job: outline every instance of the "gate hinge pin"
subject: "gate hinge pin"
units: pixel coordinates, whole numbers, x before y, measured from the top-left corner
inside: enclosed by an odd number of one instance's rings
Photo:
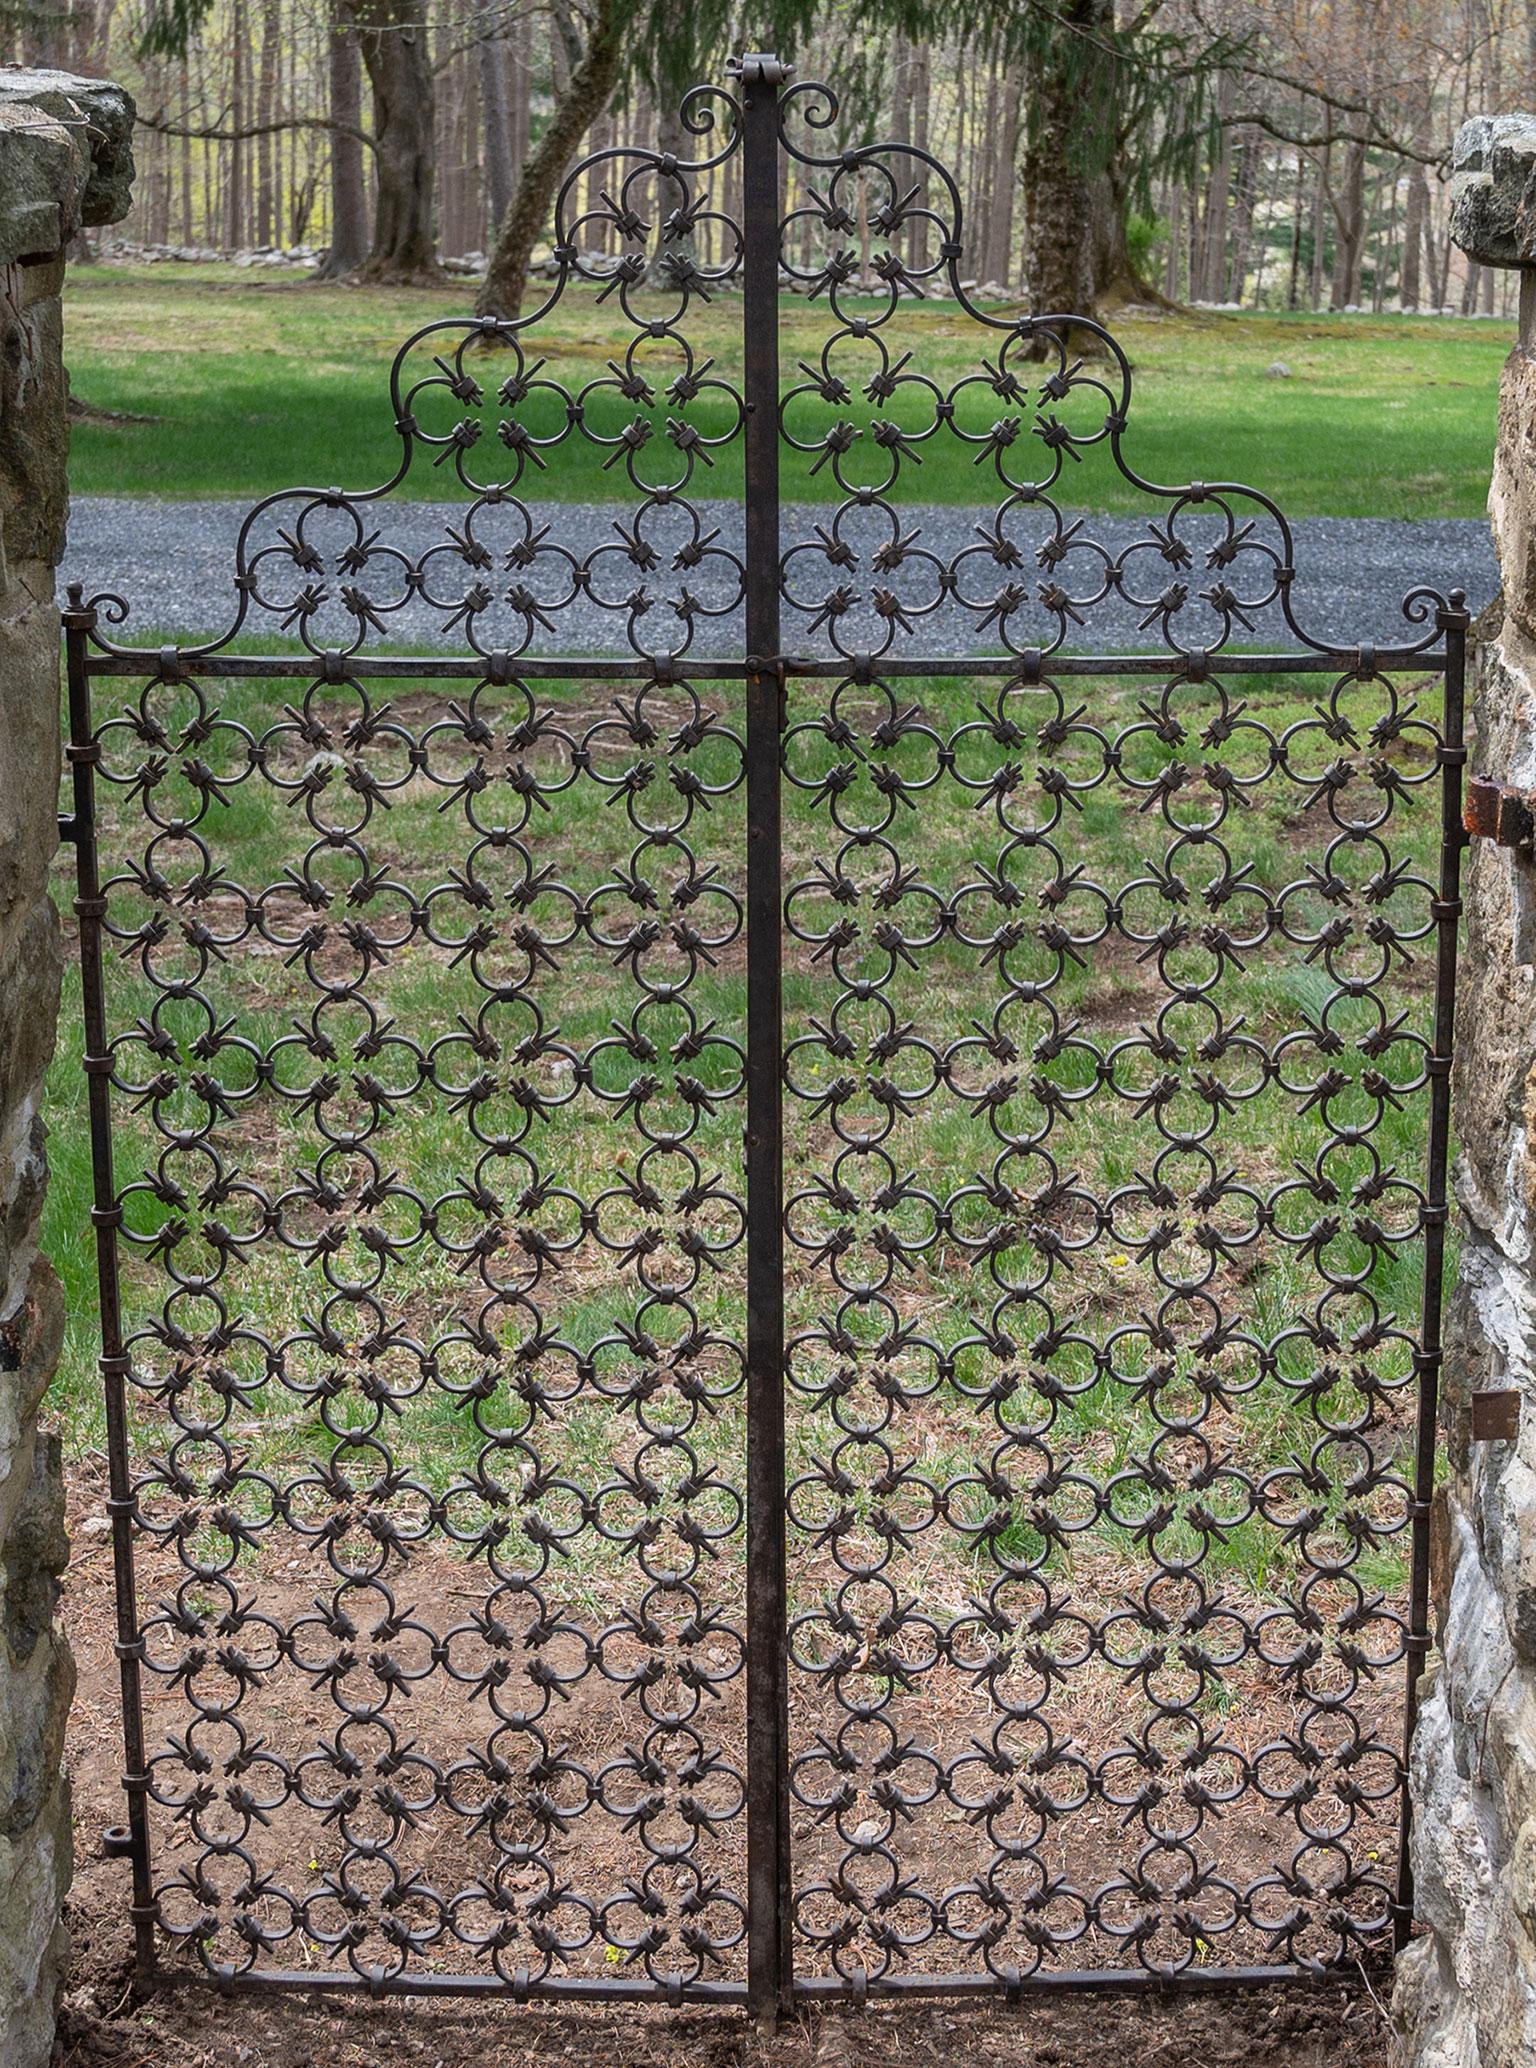
[[[1500,846],[1529,852],[1536,843],[1536,795],[1499,783],[1487,775],[1475,775],[1468,781],[1463,818],[1464,828],[1470,837],[1488,839]]]
[[[726,65],[727,76],[736,78],[744,88],[759,83],[769,87],[783,86],[792,76],[792,67],[772,53],[745,52],[730,59]]]

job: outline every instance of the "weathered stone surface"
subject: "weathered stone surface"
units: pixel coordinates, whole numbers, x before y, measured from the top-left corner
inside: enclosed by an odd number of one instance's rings
[[[63,1337],[59,1281],[37,1248],[37,1223],[46,1182],[43,1080],[52,1049],[60,978],[59,928],[46,885],[57,832],[59,625],[52,580],[64,539],[67,386],[62,361],[62,245],[81,224],[116,220],[127,207],[132,104],[116,87],[0,67],[0,2063],[5,2068],[44,2068],[53,2051],[55,2009],[67,1950],[60,1914],[71,1871],[70,1808],[61,1752],[75,1674],[55,1610],[67,1550],[59,1443],[39,1419]]]
[[[1452,160],[1452,235],[1459,246],[1479,263],[1497,267],[1521,266],[1536,262],[1536,117],[1524,113],[1496,117],[1476,116],[1463,124],[1455,141]]]
[[[1509,2068],[1536,2060],[1536,866],[1508,850],[1478,840],[1464,857],[1465,916],[1453,1089],[1462,1231],[1458,1283],[1448,1309],[1440,1417],[1450,1471],[1437,1503],[1434,1576],[1438,1661],[1426,1680],[1411,1761],[1417,1913],[1425,1929],[1401,1958],[1393,2003],[1399,2061],[1417,2068]],[[1490,509],[1504,582],[1502,620],[1477,657],[1472,731],[1477,766],[1505,783],[1536,786],[1536,340],[1528,319],[1505,368]],[[1488,264],[1536,263],[1536,119],[1516,117],[1468,124],[1457,142],[1456,236],[1471,255]],[[1487,1388],[1514,1388],[1522,1404],[1515,1443],[1472,1441],[1471,1395]]]
[[[7,2068],[40,2068],[53,2056],[57,1992],[55,1978],[63,1975],[69,1944],[59,1910],[70,1880],[72,1847],[70,1793],[64,1774],[58,1771],[53,1790],[32,1825],[18,1841],[0,1837],[0,1890],[6,1891],[0,1909],[0,2036]]]
[[[0,65],[0,263],[46,258],[62,251],[80,227],[116,222],[128,211],[133,170],[131,147],[134,107],[125,90],[109,82],[86,80],[58,71]]]
[[[1490,497],[1490,513],[1500,566],[1506,615],[1513,618],[1527,641],[1536,642],[1536,503],[1528,489],[1536,474],[1536,338],[1521,338],[1506,364],[1501,385],[1497,460]],[[1527,756],[1536,756],[1529,728],[1521,728]]]
[[[0,273],[0,421],[6,428],[0,440],[0,553],[22,583],[29,563],[38,563],[39,575],[32,580],[43,608],[52,605],[52,570],[62,550],[67,503],[64,474],[58,456],[68,448],[67,383],[62,360],[62,307],[57,296],[23,305],[19,297],[33,268],[12,265]]]

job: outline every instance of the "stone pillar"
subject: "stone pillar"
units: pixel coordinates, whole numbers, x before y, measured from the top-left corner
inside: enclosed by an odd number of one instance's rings
[[[1411,1760],[1417,1914],[1426,1928],[1400,1956],[1393,2006],[1398,2062],[1418,2068],[1511,2068],[1536,2061],[1536,859],[1479,837],[1468,847],[1453,1102],[1462,1255],[1447,1324],[1440,1425],[1448,1464],[1434,1519],[1437,1658],[1426,1675]],[[1466,123],[1455,145],[1453,236],[1478,263],[1522,268],[1521,331],[1503,370],[1497,446],[1489,506],[1502,576],[1502,601],[1478,629],[1470,767],[1504,784],[1536,791],[1536,117],[1517,116]],[[1489,1436],[1497,1407],[1516,1418],[1511,1436]],[[1474,1394],[1506,1396],[1483,1404],[1474,1429]]]
[[[54,601],[54,571],[64,544],[68,426],[60,294],[66,245],[82,226],[119,220],[129,203],[132,104],[118,88],[57,73],[0,67],[0,2061],[8,2068],[39,2068],[50,2059],[65,1944],[59,1913],[71,1872],[70,1805],[61,1752],[75,1674],[54,1609],[66,1556],[59,1440],[39,1419],[61,1341],[63,1314],[58,1280],[36,1246],[36,1229],[46,1178],[41,1097],[53,1041],[61,965],[58,922],[46,888],[56,844],[60,750],[59,618]]]

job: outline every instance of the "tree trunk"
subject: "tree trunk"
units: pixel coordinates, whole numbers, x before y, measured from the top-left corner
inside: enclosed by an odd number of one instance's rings
[[[479,198],[480,172],[477,153],[472,151],[471,134],[479,135],[478,67],[470,65],[468,53],[450,53],[455,31],[447,19],[441,19],[437,31],[438,118],[435,131],[440,242],[446,250],[459,256],[479,247]]]
[[[911,46],[903,31],[897,30],[892,37],[891,120],[890,133],[893,140],[899,143],[911,143],[910,83],[912,56]]]
[[[1363,141],[1355,141],[1349,146],[1342,194],[1333,203],[1338,234],[1329,305],[1337,311],[1359,304],[1360,267],[1365,225],[1364,179],[1366,166],[1366,147]]]
[[[1232,140],[1230,128],[1224,125],[1221,130],[1207,194],[1203,230],[1199,300],[1210,302],[1223,301],[1229,233],[1229,209],[1232,180]],[[1219,113],[1230,114],[1235,106],[1235,83],[1231,70],[1223,69],[1218,76],[1216,100]]]
[[[507,84],[509,159],[513,174],[512,192],[514,196],[530,147],[529,21],[526,13],[520,13],[513,24],[511,34],[505,46],[505,65]],[[492,238],[502,218],[498,217],[491,230]]]
[[[232,61],[229,126],[236,134],[228,149],[228,179],[226,193],[225,243],[230,250],[239,249],[244,241],[245,207],[245,147],[238,134],[246,120],[245,85],[245,56],[246,34],[243,0],[233,0],[230,21]]]
[[[379,283],[437,280],[434,213],[434,88],[423,0],[357,0],[354,9],[360,51],[373,91],[377,201],[373,239],[362,277]]]
[[[967,242],[968,257],[982,283],[995,280],[989,269],[993,191],[998,172],[999,70],[996,51],[992,49],[987,56],[987,89],[972,154],[971,199],[967,219],[969,231]]]
[[[141,170],[140,185],[145,211],[148,243],[164,246],[169,240],[171,177],[170,139],[161,134],[154,134],[152,151],[145,153],[146,161]],[[150,87],[154,104],[163,106],[165,101],[167,64],[162,58],[153,58],[146,62],[146,84]]]
[[[258,137],[255,242],[262,247],[281,243],[274,163],[280,140],[270,133]],[[262,36],[256,98],[256,119],[259,126],[271,123],[276,115],[277,77],[280,30],[277,0],[264,0],[262,15]]]
[[[1305,156],[1298,150],[1296,160],[1296,182],[1287,306],[1292,312],[1299,306],[1299,277],[1303,224],[1305,211]]]
[[[1227,259],[1222,299],[1240,306],[1244,297],[1262,166],[1262,153],[1257,141],[1248,137],[1238,148],[1234,183],[1230,249]]]
[[[602,207],[600,196],[603,187],[611,187],[615,162],[607,160],[588,171],[583,205],[586,212],[600,211]],[[614,120],[610,111],[606,110],[590,124],[587,142],[588,155],[594,155],[612,150],[616,141]],[[590,233],[596,236],[598,249],[608,255],[616,248],[613,233],[593,223]],[[712,255],[707,262],[715,263]]]
[[[1125,235],[1125,174],[1118,162],[1119,64],[1113,48],[1114,0],[1064,0],[1056,15],[1061,31],[1029,56],[1026,102],[1028,128],[1023,181],[1025,204],[1025,290],[1031,309],[1038,314],[1097,316],[1101,303],[1117,294],[1155,300],[1155,293],[1134,276]]]
[[[484,133],[484,168],[490,225],[499,225],[510,203],[518,169],[513,163],[504,42],[485,25],[477,48]],[[483,25],[493,23],[496,0],[478,0]]]
[[[211,246],[217,243],[215,183],[216,152],[205,148],[201,154],[202,182],[202,217],[204,242]],[[205,46],[200,42],[193,46],[196,62],[197,103],[200,109],[208,106],[205,52]]]
[[[1256,311],[1262,309],[1266,277],[1270,255],[1270,230],[1273,224],[1283,170],[1281,158],[1277,155],[1272,163],[1264,203],[1264,228],[1261,236],[1255,268],[1252,304]],[[1245,279],[1239,278],[1238,297],[1242,295]],[[1249,232],[1250,247],[1252,241],[1253,221],[1250,215]],[[1256,144],[1256,153],[1262,158],[1262,152]]]
[[[916,149],[927,151],[929,142],[931,66],[929,42],[924,38],[914,49],[912,75],[912,144]],[[921,273],[929,264],[929,223],[925,217],[918,217],[910,226],[909,234],[912,270]],[[926,207],[929,199],[928,182],[918,165],[913,163],[913,177],[920,184],[915,206]]]
[[[1318,180],[1314,195],[1312,230],[1313,243],[1310,274],[1310,306],[1316,311],[1321,305],[1326,256],[1326,232],[1329,209],[1328,192],[1331,145],[1326,145],[1319,166]],[[1331,113],[1325,126],[1331,128]]]
[[[566,169],[587,128],[606,105],[618,78],[628,11],[621,0],[598,0],[597,12],[585,50],[538,143],[524,164],[512,201],[498,231],[487,274],[476,302],[477,312],[515,318],[519,310],[535,242],[544,227]]]
[[[1018,179],[1018,158],[1022,108],[1023,74],[1021,65],[1010,62],[1004,76],[1001,129],[993,191],[986,276],[1005,289],[1010,285],[1013,269],[1013,228]]]
[[[185,134],[180,141],[181,205],[181,237],[184,245],[190,246],[195,242],[192,155],[191,137]],[[190,130],[193,124],[190,64],[184,55],[180,67],[181,89],[181,119],[184,130]]]
[[[1383,310],[1389,270],[1397,239],[1397,183],[1394,176],[1388,186],[1384,178],[1376,182],[1367,219],[1368,223],[1377,215],[1384,186],[1390,195],[1384,239],[1378,236],[1373,260],[1372,311],[1378,314]]]
[[[1421,259],[1427,194],[1427,180],[1422,164],[1411,167],[1405,210],[1405,221],[1398,301],[1404,311],[1418,311],[1422,296]]]
[[[362,267],[368,251],[367,208],[362,142],[358,136],[346,132],[360,130],[362,114],[361,64],[356,34],[344,0],[336,0],[329,31],[328,66],[329,114],[337,128],[332,131],[330,145],[331,240],[329,253],[315,276],[327,280],[350,274]]]

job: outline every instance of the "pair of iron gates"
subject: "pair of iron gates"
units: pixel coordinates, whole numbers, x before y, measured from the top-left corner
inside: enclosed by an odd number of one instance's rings
[[[737,2002],[1299,1974],[1354,1964],[1407,1931],[1401,1744],[1425,1630],[1460,836],[1464,599],[1414,592],[1405,641],[1377,649],[1310,634],[1293,610],[1293,536],[1275,505],[1245,487],[1160,487],[1134,471],[1128,360],[1096,327],[975,305],[955,181],[908,144],[822,151],[834,97],[756,57],[684,105],[693,161],[625,147],[587,161],[560,197],[555,283],[533,316],[431,323],[394,363],[399,469],[380,489],[274,494],[243,521],[222,636],[124,645],[125,601],[74,591],[66,621],[88,1071],[135,1919],[140,1966],[199,1965],[223,1983]],[[1105,492],[1142,514],[1084,522],[1065,503]]]

